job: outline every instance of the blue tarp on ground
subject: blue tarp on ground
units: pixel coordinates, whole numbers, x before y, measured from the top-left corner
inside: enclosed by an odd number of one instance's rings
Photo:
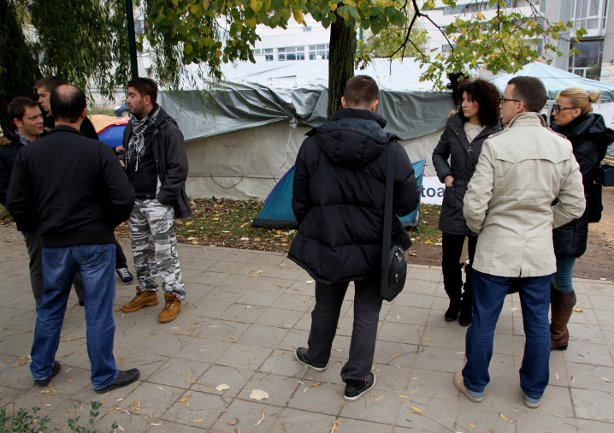
[[[100,141],[104,143],[109,147],[114,148],[122,145],[123,134],[127,123],[127,120],[122,119],[115,123],[107,126],[101,130],[98,134]]]
[[[298,227],[298,223],[294,215],[292,208],[292,187],[295,168],[293,167],[287,171],[271,191],[265,200],[262,208],[253,221],[251,226],[259,227],[285,229]],[[417,226],[419,218],[419,207],[415,211],[399,218],[405,227]],[[420,191],[421,190],[425,161],[421,160],[416,162],[412,163],[415,173],[417,183]]]

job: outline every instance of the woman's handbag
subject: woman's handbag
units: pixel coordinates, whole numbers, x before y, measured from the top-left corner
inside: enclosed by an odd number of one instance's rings
[[[394,184],[394,173],[393,154],[388,143],[386,151],[387,152],[386,177],[386,186],[384,212],[384,223],[383,232],[381,269],[380,296],[383,300],[392,301],[402,290],[406,282],[407,265],[403,249],[400,245],[392,245],[392,225],[393,219],[398,217],[393,214],[392,203]]]

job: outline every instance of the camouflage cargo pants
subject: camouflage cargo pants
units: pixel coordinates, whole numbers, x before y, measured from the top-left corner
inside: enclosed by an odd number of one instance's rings
[[[137,285],[141,290],[154,291],[158,289],[157,277],[160,277],[162,287],[165,292],[173,293],[181,300],[185,299],[184,285],[177,253],[174,211],[172,207],[163,205],[154,199],[137,199],[129,219],[129,229],[131,237],[134,263],[137,277]]]

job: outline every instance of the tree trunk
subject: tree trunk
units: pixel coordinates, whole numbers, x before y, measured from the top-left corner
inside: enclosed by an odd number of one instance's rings
[[[348,24],[341,17],[337,15],[337,19],[331,26],[329,49],[328,109],[327,112],[329,118],[336,111],[341,107],[341,98],[346,83],[354,74],[354,62],[356,50],[356,32],[353,21]]]
[[[14,2],[7,0],[0,0],[0,48],[0,95],[0,125],[3,131],[12,130],[7,110],[8,103],[16,96],[33,96],[33,85],[40,76],[40,71],[35,61],[33,48],[26,42],[20,25],[17,19]]]

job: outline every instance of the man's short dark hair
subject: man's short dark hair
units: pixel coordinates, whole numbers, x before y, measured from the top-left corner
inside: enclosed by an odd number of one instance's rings
[[[157,99],[158,88],[156,83],[152,79],[141,77],[136,78],[132,79],[128,82],[128,87],[133,87],[142,96],[150,96],[151,101],[152,105],[156,103]]]
[[[37,102],[28,97],[18,96],[13,98],[8,105],[7,109],[11,123],[14,127],[13,119],[17,119],[21,120],[25,114],[25,110],[27,107],[31,108],[38,107]]]
[[[61,120],[68,121],[72,123],[77,122],[86,107],[86,97],[83,91],[74,85],[68,84],[59,86],[51,92],[50,102],[51,110],[56,121]]]
[[[343,95],[347,104],[351,107],[368,105],[378,99],[379,89],[378,85],[372,77],[365,75],[357,75],[348,80],[345,87]]]
[[[508,81],[508,85],[514,85],[514,89],[512,91],[513,97],[521,100],[525,105],[527,111],[539,113],[546,103],[547,101],[547,92],[543,83],[538,78],[526,76],[517,76]]]
[[[60,85],[64,84],[64,81],[55,76],[48,76],[42,78],[35,83],[34,88],[35,90],[41,87],[43,87],[50,92],[52,92]]]

